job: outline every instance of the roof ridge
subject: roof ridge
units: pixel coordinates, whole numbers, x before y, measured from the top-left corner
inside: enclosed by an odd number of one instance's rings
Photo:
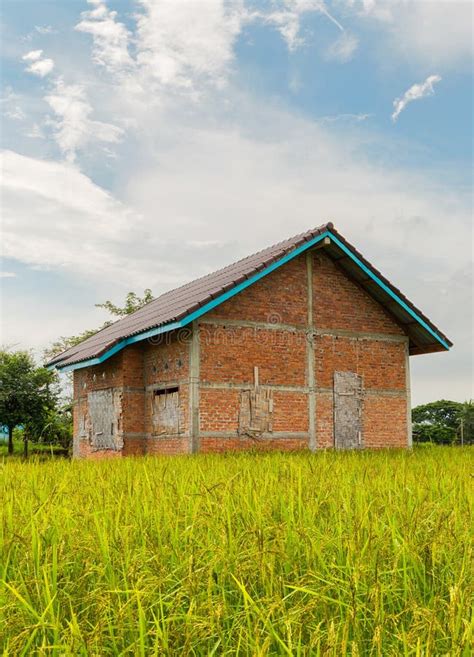
[[[143,308],[150,306],[164,296],[168,294],[173,293],[191,284],[215,275],[249,259],[253,258],[266,251],[272,250],[285,243],[294,241],[298,238],[315,233],[328,228],[332,230],[333,226],[332,222],[328,222],[307,231],[302,232],[273,244],[266,247],[256,252],[243,257],[224,266],[200,276],[174,288],[166,291],[143,306],[135,312],[137,312]],[[130,313],[132,316],[134,313]]]
[[[150,309],[166,296],[171,295],[191,285],[217,275],[247,260],[250,260],[267,251],[272,251],[285,244],[294,242],[294,249],[298,243],[305,238],[313,235],[325,229],[333,228],[332,222],[328,222],[311,229],[307,230],[268,246],[256,252],[243,257],[218,269],[191,280],[181,285],[166,291],[136,310],[112,322],[105,326],[103,326],[85,340],[75,345],[73,345],[51,359],[47,365],[53,365],[59,362],[73,350],[81,351],[80,346],[87,341],[95,337],[103,331],[117,325],[126,320],[140,313],[145,309]],[[107,344],[108,346],[116,342],[118,338],[112,338]]]

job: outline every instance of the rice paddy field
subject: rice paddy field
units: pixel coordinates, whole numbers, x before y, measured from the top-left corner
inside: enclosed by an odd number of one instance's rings
[[[103,462],[72,462],[62,459],[24,462],[18,459],[0,461],[0,642],[2,655],[106,656],[110,655],[155,656],[240,655],[244,656],[363,655],[385,656],[472,655],[473,554],[472,549],[474,461],[472,448],[431,448],[400,452],[357,453],[204,455],[192,457],[119,459]]]

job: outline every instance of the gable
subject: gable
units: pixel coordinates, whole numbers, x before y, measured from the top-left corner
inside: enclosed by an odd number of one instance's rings
[[[195,281],[162,295],[139,310],[100,331],[83,342],[67,350],[49,362],[48,366],[66,371],[100,363],[130,344],[144,340],[156,335],[178,329],[189,324],[272,273],[317,244],[324,247],[326,254],[393,317],[410,338],[410,354],[425,353],[449,349],[452,344],[442,332],[351,245],[329,223],[286,240]]]
[[[324,329],[340,329],[361,332],[397,335],[404,335],[405,331],[401,327],[379,302],[374,300],[367,291],[360,286],[327,255],[323,251],[314,253],[313,264],[313,311],[316,327]]]
[[[306,326],[308,310],[307,301],[307,274],[305,253],[295,258],[245,289],[238,294],[225,301],[204,315],[205,319],[241,320],[272,324],[282,324],[298,326]]]
[[[383,306],[372,298],[368,292],[355,282],[327,256],[322,248],[312,253],[313,263],[313,307],[314,327],[320,329],[339,329],[359,332],[398,335],[405,335],[405,332]],[[233,297],[222,303],[203,316],[206,321],[221,320],[253,322],[267,324],[306,327],[308,315],[308,294],[306,254],[302,254],[282,266]]]

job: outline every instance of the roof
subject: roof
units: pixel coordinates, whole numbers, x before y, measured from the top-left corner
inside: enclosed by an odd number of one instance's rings
[[[410,354],[448,350],[452,343],[441,331],[371,264],[335,229],[331,222],[292,237],[182,286],[163,294],[133,313],[104,328],[86,340],[54,357],[48,364],[62,370],[68,370],[100,363],[129,344],[146,339],[152,336],[181,328],[313,246],[322,242],[326,252],[332,260],[384,307],[410,338]]]

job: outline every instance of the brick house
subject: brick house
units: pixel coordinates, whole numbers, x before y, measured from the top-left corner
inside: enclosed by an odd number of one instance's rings
[[[63,371],[74,370],[74,456],[103,457],[161,453],[168,454],[233,450],[250,448],[292,450],[325,448],[404,447],[411,444],[409,355],[448,350],[453,344],[329,223],[275,245],[163,295],[53,359],[49,364]]]

